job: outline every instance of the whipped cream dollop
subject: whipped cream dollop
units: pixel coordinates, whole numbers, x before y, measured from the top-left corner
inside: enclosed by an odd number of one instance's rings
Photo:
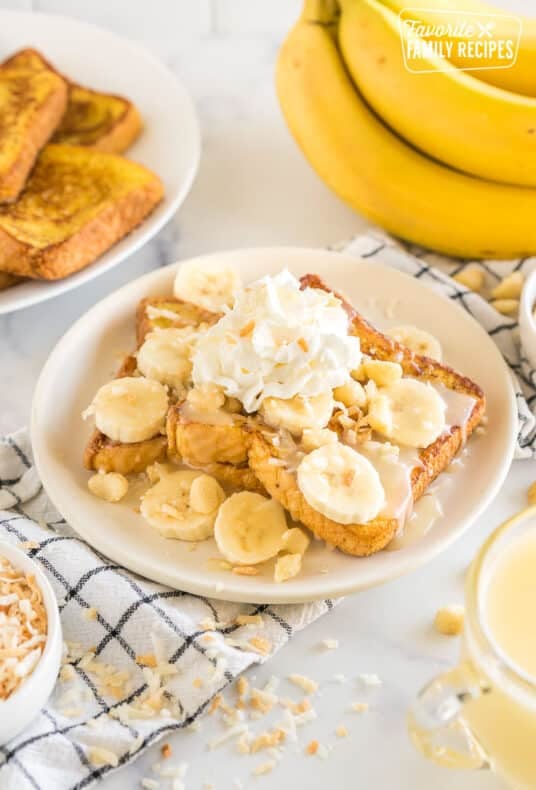
[[[301,289],[299,281],[286,269],[275,276],[267,276],[247,287],[238,295],[232,308],[199,339],[193,357],[193,380],[195,385],[216,384],[222,387],[226,395],[240,399],[247,413],[256,411],[264,399],[270,397],[289,399],[296,395],[313,396],[342,385],[349,380],[350,371],[359,366],[361,356],[359,338],[348,335],[348,317],[339,299],[329,292],[312,288]]]

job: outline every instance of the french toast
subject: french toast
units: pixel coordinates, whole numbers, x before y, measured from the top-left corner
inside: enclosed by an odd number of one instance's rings
[[[84,464],[86,468],[97,471],[114,472],[125,474],[142,472],[152,463],[166,459],[168,451],[168,439],[164,434],[136,443],[115,442],[96,429],[92,433],[84,454]],[[136,311],[136,326],[137,348],[141,347],[147,335],[155,329],[188,326],[195,327],[203,323],[213,323],[218,317],[193,305],[171,297],[153,297],[141,300]],[[117,378],[135,375],[137,371],[137,363],[135,355],[128,355],[117,373]]]
[[[396,361],[402,368],[404,375],[426,382],[437,384],[448,390],[467,396],[474,401],[464,425],[451,424],[433,443],[419,451],[415,464],[411,470],[411,499],[413,504],[422,496],[430,484],[447,466],[481,420],[485,410],[485,397],[478,385],[440,362],[417,354],[374,328],[339,294],[335,294],[341,301],[349,317],[349,333],[359,337],[362,351],[372,359],[384,361]],[[252,434],[249,452],[249,465],[271,496],[282,504],[294,519],[303,523],[328,544],[352,555],[365,556],[385,548],[401,526],[398,519],[379,516],[363,524],[343,524],[333,521],[310,506],[299,488],[295,472],[285,466],[280,448],[271,439],[269,431],[259,429]],[[301,279],[301,286],[331,291],[317,275],[307,275]]]
[[[22,278],[17,277],[17,276],[5,273],[0,271],[0,291],[12,286],[20,282]]]
[[[43,62],[39,64],[27,62],[14,56],[0,64],[0,203],[9,203],[16,200],[24,186],[40,150],[44,147],[57,127],[66,109],[68,97],[68,87],[66,81],[53,69]]]
[[[109,472],[117,472],[124,475],[142,472],[151,464],[166,459],[167,451],[167,436],[159,435],[141,442],[127,443],[113,441],[96,428],[92,434],[85,449],[83,462],[86,468],[91,470]],[[129,354],[123,362],[116,375],[117,378],[132,376],[136,371],[137,365],[135,356]]]
[[[159,329],[190,327],[196,327],[203,323],[209,325],[213,324],[219,319],[220,315],[208,311],[189,302],[173,297],[162,296],[142,299],[137,307],[136,316],[136,338],[138,347],[142,345],[146,337],[152,330]]]
[[[58,279],[78,271],[93,261],[134,228],[153,210],[163,197],[163,187],[159,178],[145,167],[113,154],[102,153],[79,146],[49,144],[43,150],[18,201],[14,205],[0,206],[0,270],[14,275],[40,279]]]
[[[47,69],[65,80],[68,87],[68,98],[63,117],[60,118],[51,140],[52,142],[86,146],[101,151],[111,153],[123,153],[139,135],[142,129],[142,122],[139,112],[132,102],[123,97],[90,89],[73,82],[63,75],[40,53],[33,49],[23,49],[10,58],[10,63],[22,68],[38,70]]]
[[[85,452],[85,466],[101,472],[141,472],[155,461],[170,461],[147,470],[152,487],[141,496],[141,516],[165,537],[183,540],[203,540],[213,535],[219,550],[234,572],[257,575],[256,565],[275,557],[274,580],[279,583],[297,575],[310,540],[302,525],[330,546],[350,555],[364,557],[384,549],[405,525],[432,481],[442,473],[482,419],[485,409],[485,396],[476,384],[441,362],[441,343],[423,330],[406,326],[390,330],[417,351],[376,330],[346,300],[313,274],[297,279],[286,270],[243,287],[226,270],[224,277],[209,263],[206,269],[179,271],[174,286],[175,297],[160,296],[140,301],[136,315],[137,352],[125,360],[120,373],[124,383],[108,382],[99,389],[84,416],[92,414],[107,436],[96,430]],[[106,499],[119,482],[101,476],[88,482],[90,489]],[[178,471],[177,464],[184,464],[191,469]]]

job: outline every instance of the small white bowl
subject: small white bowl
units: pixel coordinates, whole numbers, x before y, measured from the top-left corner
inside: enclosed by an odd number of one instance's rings
[[[536,305],[536,269],[528,277],[524,284],[520,302],[519,321],[521,340],[524,353],[527,358],[533,367],[536,367],[536,319],[534,316],[534,309]]]
[[[0,541],[0,555],[6,558],[13,566],[33,575],[42,593],[48,621],[47,638],[42,656],[32,673],[28,676],[18,689],[5,700],[0,700],[0,746],[17,735],[32,722],[47,701],[55,685],[60,665],[62,650],[62,633],[58,607],[52,588],[39,566],[22,551],[10,544]]]

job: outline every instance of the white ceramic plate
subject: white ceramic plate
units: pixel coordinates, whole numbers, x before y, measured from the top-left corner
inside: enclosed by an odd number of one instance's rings
[[[54,349],[43,370],[35,394],[32,419],[32,438],[38,469],[50,498],[76,531],[108,557],[149,578],[189,592],[238,601],[286,603],[333,597],[375,585],[407,572],[432,558],[462,534],[491,501],[504,479],[512,458],[516,428],[516,407],[509,373],[496,347],[480,326],[463,310],[414,279],[393,270],[333,252],[291,248],[269,248],[220,253],[209,257],[222,263],[235,263],[246,282],[287,267],[298,276],[310,271],[322,275],[333,288],[344,290],[356,307],[382,327],[389,325],[382,308],[397,303],[395,323],[413,323],[433,332],[442,342],[446,359],[460,371],[474,378],[486,390],[490,430],[472,439],[461,473],[446,474],[438,494],[445,513],[427,534],[406,547],[359,560],[328,549],[315,540],[306,555],[302,575],[281,585],[273,583],[271,569],[259,577],[237,576],[225,571],[207,571],[207,558],[218,554],[213,540],[205,541],[192,553],[187,543],[162,539],[134,511],[135,499],[113,505],[98,500],[87,491],[88,474],[81,466],[82,453],[91,429],[79,417],[99,386],[108,381],[123,355],[134,346],[134,311],[140,298],[170,293],[178,264],[160,269],[129,284],[96,305],[71,328]]]
[[[58,69],[73,80],[92,88],[123,95],[137,104],[145,123],[145,128],[137,142],[126,152],[126,156],[145,165],[159,175],[165,186],[165,198],[144,223],[88,267],[64,280],[47,282],[29,280],[0,292],[0,314],[14,311],[45,300],[83,284],[119,263],[153,237],[182,203],[192,184],[198,166],[200,154],[200,132],[194,106],[185,88],[165,66],[141,47],[96,26],[60,16],[37,13],[23,13],[0,10],[0,61],[20,48],[30,46],[40,50]]]

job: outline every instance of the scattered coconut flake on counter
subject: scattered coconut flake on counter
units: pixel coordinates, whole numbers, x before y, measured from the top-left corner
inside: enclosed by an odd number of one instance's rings
[[[364,702],[354,702],[356,703],[352,703],[351,708],[352,711],[358,713],[364,713],[369,711],[369,704]]]
[[[141,780],[141,787],[144,790],[157,790],[160,786],[159,782],[151,778],[146,777]]]
[[[271,772],[276,765],[276,762],[272,760],[273,761],[268,761],[260,764],[254,769],[252,773],[257,776],[264,775]]]
[[[258,614],[256,615],[247,615],[243,614],[237,616],[235,620],[235,624],[240,626],[249,625],[255,625],[259,627],[264,627],[264,622],[262,616]]]
[[[6,559],[0,556],[0,700],[6,700],[33,671],[40,659],[46,642],[47,626],[47,616],[41,593],[34,576],[16,568]]]
[[[288,680],[293,684],[297,686],[303,690],[307,694],[314,694],[318,689],[318,683],[315,681],[303,675],[299,674],[292,674],[288,676]]]
[[[342,673],[337,673],[333,675],[333,680],[338,683],[343,684],[345,684],[348,680],[346,676]]]
[[[348,736],[348,730],[345,725],[341,725],[336,726],[335,733],[338,738],[343,738]]]
[[[87,756],[90,762],[95,766],[100,766],[109,765],[114,768],[118,766],[119,757],[116,753],[102,747],[89,747]]]
[[[359,676],[359,680],[366,686],[373,687],[377,687],[382,685],[382,681],[377,674],[371,673],[361,673]]]
[[[323,640],[322,641],[322,646],[328,650],[333,650],[338,648],[339,646],[339,640],[335,639],[325,639]]]

